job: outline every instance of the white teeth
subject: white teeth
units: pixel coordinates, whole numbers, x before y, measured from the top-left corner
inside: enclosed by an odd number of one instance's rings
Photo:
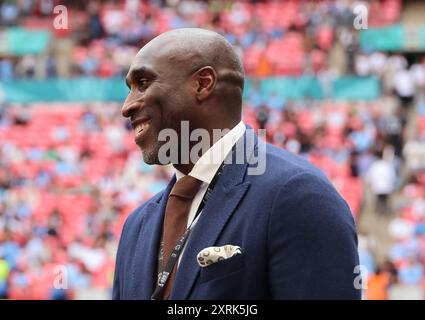
[[[143,122],[139,124],[134,128],[134,131],[136,135],[139,134],[148,128],[149,124],[148,122]]]
[[[140,124],[136,126],[135,131],[136,134],[141,133],[139,132],[143,131],[143,126],[144,125]]]

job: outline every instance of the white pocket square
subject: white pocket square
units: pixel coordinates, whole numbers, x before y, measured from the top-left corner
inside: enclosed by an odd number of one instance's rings
[[[197,258],[198,264],[202,267],[206,267],[220,261],[231,258],[235,255],[242,254],[241,248],[239,246],[227,245],[217,247],[209,247],[202,250],[198,253]]]

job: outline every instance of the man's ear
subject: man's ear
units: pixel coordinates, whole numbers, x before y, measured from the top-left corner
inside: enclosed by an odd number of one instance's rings
[[[198,70],[195,75],[196,85],[196,97],[198,101],[202,101],[209,97],[216,85],[217,79],[217,74],[215,70],[211,66],[207,66]]]

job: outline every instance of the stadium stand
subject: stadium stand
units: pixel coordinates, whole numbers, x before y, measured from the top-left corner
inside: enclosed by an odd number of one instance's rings
[[[362,1],[309,1],[299,0],[277,1],[81,1],[29,0],[25,1],[0,1],[0,31],[11,32],[7,38],[32,36],[32,32],[48,32],[49,42],[44,33],[37,34],[38,46],[3,46],[0,32],[0,194],[0,297],[14,299],[58,299],[109,298],[113,277],[115,253],[122,226],[128,214],[144,201],[164,187],[172,171],[170,167],[151,167],[141,162],[140,152],[134,144],[131,126],[121,117],[120,95],[108,101],[76,101],[40,95],[42,81],[48,84],[88,77],[95,81],[122,79],[138,49],[155,35],[172,28],[198,26],[215,29],[226,37],[241,55],[248,78],[244,101],[243,120],[255,128],[266,128],[269,142],[305,157],[325,172],[348,203],[359,227],[359,248],[361,264],[367,267],[368,276],[364,299],[425,298],[425,60],[422,55],[406,56],[390,50],[382,52],[363,47],[357,30],[353,29],[353,4],[363,3],[369,7],[369,26],[387,28],[399,23],[403,13],[403,0]],[[303,89],[311,76],[318,81],[323,91],[319,100],[309,90],[296,99],[273,93],[274,89],[299,82]],[[52,22],[54,5],[66,5],[70,16],[69,29],[54,29]],[[380,213],[375,204],[380,199],[374,188],[376,174],[388,190],[387,209]],[[366,90],[359,83],[366,79],[379,79],[366,87],[374,92],[361,101],[353,92]],[[54,289],[59,277],[62,285],[66,282],[68,290]],[[19,102],[11,97],[29,98]],[[381,226],[385,235],[379,236]]]

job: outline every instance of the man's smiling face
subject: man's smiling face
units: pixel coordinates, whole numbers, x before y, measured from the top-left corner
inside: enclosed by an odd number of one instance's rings
[[[129,118],[135,131],[135,141],[142,151],[144,161],[149,164],[160,164],[159,153],[163,145],[169,141],[158,141],[159,133],[165,129],[174,130],[180,142],[184,142],[190,149],[195,144],[188,137],[182,136],[182,128],[187,134],[187,129],[181,126],[183,120],[188,122],[189,135],[193,133],[195,129],[204,129],[211,138],[214,129],[233,128],[241,119],[243,80],[243,70],[241,62],[231,46],[225,38],[214,32],[208,30],[193,28],[185,28],[168,31],[158,36],[145,45],[138,53],[134,59],[126,78],[126,82],[130,91],[122,109],[123,116]],[[175,145],[180,160],[173,161],[173,165],[182,172],[189,172],[194,163],[184,164],[182,152],[188,152]]]
[[[184,120],[192,120],[194,114],[195,98],[190,87],[188,70],[182,70],[178,64],[173,64],[173,59],[167,44],[155,43],[150,43],[139,51],[132,64],[126,78],[126,83],[130,90],[122,110],[123,116],[129,118],[135,133],[135,141],[142,151],[144,161],[149,164],[159,164],[158,154],[160,147],[166,142],[158,140],[159,132],[164,129],[173,129],[180,134],[180,123]]]

